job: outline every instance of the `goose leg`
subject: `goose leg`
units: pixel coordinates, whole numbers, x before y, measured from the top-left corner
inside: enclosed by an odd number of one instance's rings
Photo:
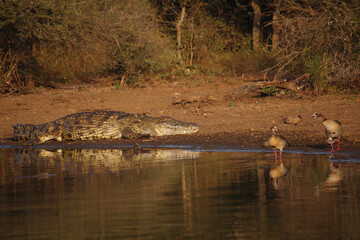
[[[280,150],[280,163],[282,163],[282,150]]]
[[[340,138],[338,138],[338,148],[336,149],[337,151],[342,150],[339,145],[340,145]]]
[[[275,165],[277,162],[277,154],[276,149],[274,149],[275,157]]]
[[[331,148],[331,152],[335,152],[335,150],[333,148],[333,142],[331,138],[330,137]]]

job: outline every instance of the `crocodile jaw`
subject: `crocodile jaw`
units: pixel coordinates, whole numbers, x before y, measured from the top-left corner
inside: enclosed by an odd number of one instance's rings
[[[199,126],[195,123],[188,123],[184,122],[174,123],[168,123],[164,122],[166,123],[159,123],[155,124],[153,128],[154,128],[155,131],[157,136],[175,135],[178,134],[188,134],[195,133],[199,130]]]

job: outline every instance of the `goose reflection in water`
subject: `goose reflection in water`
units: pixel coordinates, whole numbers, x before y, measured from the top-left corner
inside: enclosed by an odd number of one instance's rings
[[[325,190],[330,191],[335,191],[339,189],[344,178],[344,171],[341,166],[341,163],[339,162],[344,156],[339,154],[335,154],[333,153],[329,155],[328,160],[329,162],[330,160],[329,166],[327,170],[327,176],[324,185]]]
[[[342,164],[338,163],[331,162],[327,171],[327,177],[324,183],[324,186],[327,191],[335,191],[339,189],[344,178],[344,171],[341,167],[341,165]]]
[[[270,178],[272,179],[272,183],[275,190],[278,190],[279,188],[279,179],[283,177],[287,174],[288,170],[288,168],[284,166],[283,162],[281,160],[280,164],[276,165],[276,159],[275,162],[274,167],[272,167],[269,173]]]

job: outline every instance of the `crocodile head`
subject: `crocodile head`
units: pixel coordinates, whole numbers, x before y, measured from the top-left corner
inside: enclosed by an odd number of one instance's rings
[[[170,118],[162,118],[160,119],[154,123],[153,127],[155,131],[156,131],[158,136],[172,135],[179,134],[189,134],[197,132],[199,130],[199,126],[195,123],[186,122],[180,121]]]
[[[166,117],[160,117],[158,118],[147,118],[142,120],[140,124],[137,124],[136,131],[136,132],[140,132],[145,135],[156,136],[161,136],[181,134],[189,134],[197,132],[199,130],[199,126],[195,123],[185,122],[177,120],[172,118]]]

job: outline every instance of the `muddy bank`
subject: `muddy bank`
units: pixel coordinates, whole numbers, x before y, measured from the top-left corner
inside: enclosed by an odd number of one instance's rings
[[[360,97],[352,94],[348,95],[309,96],[301,93],[285,94],[279,96],[262,98],[256,97],[242,90],[245,82],[239,81],[232,84],[214,83],[205,83],[200,85],[182,84],[171,84],[151,86],[144,88],[126,88],[116,89],[108,87],[69,89],[65,90],[43,89],[34,94],[14,96],[4,96],[0,98],[0,145],[9,144],[13,146],[22,146],[22,142],[16,142],[11,139],[13,134],[12,125],[19,123],[39,124],[54,120],[65,115],[83,111],[106,110],[121,111],[144,114],[151,116],[167,116],[184,121],[195,122],[200,126],[200,132],[191,135],[175,136],[136,140],[99,141],[95,142],[71,142],[63,143],[51,142],[46,144],[61,146],[91,144],[117,144],[124,145],[136,143],[154,145],[186,145],[199,146],[205,148],[232,147],[237,149],[249,147],[262,148],[263,143],[270,135],[269,128],[274,125],[278,126],[279,131],[291,144],[290,148],[305,148],[310,147],[322,149],[330,149],[324,134],[322,123],[310,117],[312,113],[319,112],[331,119],[339,120],[345,130],[341,142],[341,147],[345,150],[358,150],[360,143]],[[302,119],[298,124],[286,124],[282,121],[285,117],[301,115]]]

